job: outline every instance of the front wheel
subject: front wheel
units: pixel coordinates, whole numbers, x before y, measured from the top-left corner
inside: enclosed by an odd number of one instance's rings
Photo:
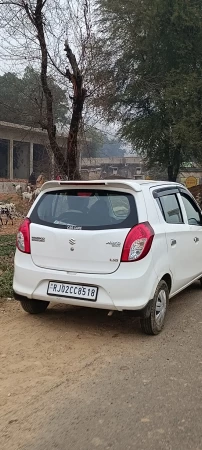
[[[21,307],[22,305],[23,310],[30,314],[36,314],[43,313],[47,308],[49,304],[49,302],[48,301],[34,300],[29,299],[25,299],[20,301]]]
[[[141,325],[141,328],[143,332],[149,335],[156,335],[160,333],[164,327],[167,310],[169,302],[169,290],[166,282],[162,280],[158,285],[156,290],[154,296],[153,300],[149,303],[144,312],[143,319],[142,317],[140,321]]]

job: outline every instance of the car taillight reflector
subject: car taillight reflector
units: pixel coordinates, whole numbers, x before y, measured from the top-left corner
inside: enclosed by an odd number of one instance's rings
[[[31,253],[30,240],[30,220],[27,218],[26,218],[21,225],[18,231],[17,236],[16,242],[16,246],[18,249],[20,251],[24,253],[30,254]]]
[[[138,261],[144,258],[150,251],[154,236],[154,231],[148,222],[146,222],[138,225],[131,229],[127,236],[124,244],[122,253],[121,262],[127,262]]]

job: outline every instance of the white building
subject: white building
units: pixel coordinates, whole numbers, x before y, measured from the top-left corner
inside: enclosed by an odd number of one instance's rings
[[[0,181],[13,180],[27,180],[33,169],[37,176],[41,171],[52,172],[54,165],[54,158],[50,149],[47,132],[40,129],[32,128],[25,126],[4,122],[0,122]],[[57,139],[60,147],[65,149],[67,140],[65,136],[60,135]]]

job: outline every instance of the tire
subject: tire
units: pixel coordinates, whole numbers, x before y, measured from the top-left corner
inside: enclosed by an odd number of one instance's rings
[[[202,278],[200,278],[199,280],[200,282],[200,286],[202,290]]]
[[[164,327],[166,315],[168,307],[169,301],[169,290],[167,285],[165,281],[161,280],[156,289],[153,300],[148,304],[144,312],[143,316],[140,320],[141,328],[144,333],[150,335],[156,335],[160,333]]]
[[[49,302],[47,301],[35,300],[25,299],[20,301],[21,307],[22,305],[23,310],[30,314],[39,314],[45,312],[49,304]]]

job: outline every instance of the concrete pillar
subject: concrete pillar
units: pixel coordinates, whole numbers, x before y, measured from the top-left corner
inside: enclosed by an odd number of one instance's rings
[[[30,142],[30,175],[33,171],[33,142]]]
[[[13,139],[10,139],[9,157],[9,178],[12,179],[13,179]]]

